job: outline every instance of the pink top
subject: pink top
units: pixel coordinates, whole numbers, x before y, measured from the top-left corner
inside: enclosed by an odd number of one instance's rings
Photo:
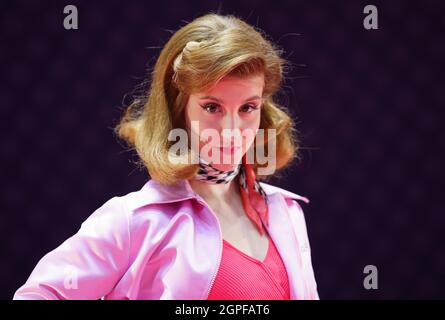
[[[263,261],[254,258],[246,254],[235,247],[225,240],[223,240],[223,249],[221,263],[216,277],[207,300],[290,300],[288,276],[285,267],[278,251],[269,235],[269,243],[267,253]]]

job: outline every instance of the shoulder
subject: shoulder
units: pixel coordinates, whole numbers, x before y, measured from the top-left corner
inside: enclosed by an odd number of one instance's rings
[[[261,186],[265,192],[268,196],[277,193],[281,195],[284,199],[289,200],[291,199],[305,201],[303,202],[308,203],[311,201],[306,197],[301,195],[290,191],[267,183],[261,182],[259,182]]]
[[[82,222],[81,227],[79,231],[81,234],[107,238],[108,237],[114,241],[118,238],[123,239],[128,237],[129,227],[129,218],[128,213],[122,196],[114,196],[103,202],[88,216],[86,220]]]
[[[270,201],[277,201],[280,197],[287,206],[287,211],[291,219],[296,223],[295,219],[301,219],[302,221],[298,222],[305,224],[305,214],[302,207],[300,204],[301,201],[307,204],[311,201],[306,197],[297,193],[269,184],[263,182],[259,182],[261,186],[267,195]]]
[[[83,221],[80,230],[83,232],[90,232],[102,236],[115,237],[117,234],[120,237],[129,237],[132,221],[132,215],[129,207],[133,203],[132,199],[138,195],[140,196],[140,190],[138,190],[116,195],[102,201],[87,218],[87,219]]]
[[[276,194],[283,199],[287,206],[287,212],[293,227],[296,235],[302,245],[301,250],[305,253],[309,247],[309,251],[310,250],[308,234],[305,214],[299,200],[309,204],[309,199],[306,197],[288,190],[260,182],[261,185],[268,196]]]

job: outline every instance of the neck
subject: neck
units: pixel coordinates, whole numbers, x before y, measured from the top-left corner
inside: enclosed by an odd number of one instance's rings
[[[239,189],[238,179],[236,178],[227,183],[223,184],[211,184],[201,181],[193,179],[189,180],[190,184],[194,191],[202,197],[202,198],[210,203],[218,201],[230,202],[234,195],[239,193]]]

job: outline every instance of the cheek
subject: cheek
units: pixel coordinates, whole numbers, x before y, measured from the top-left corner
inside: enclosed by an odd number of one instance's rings
[[[194,139],[199,139],[199,141],[201,136],[202,138],[202,131],[208,127],[209,127],[209,124],[201,117],[199,112],[193,108],[188,108],[188,106],[187,106],[185,119],[186,117],[187,132],[190,139],[192,135]]]
[[[245,134],[246,138],[245,139],[248,146],[249,146],[254,142],[255,136],[260,126],[260,116],[258,115],[255,119],[251,119],[245,128],[246,132]]]
[[[218,140],[214,141],[214,136],[209,133],[214,130],[215,126],[215,121],[212,121],[200,119],[195,119],[195,127],[192,128],[192,133],[194,137],[195,141],[198,141],[198,146],[200,151],[201,150],[203,146],[208,144],[209,146],[214,145],[220,145],[220,140],[219,142],[220,137],[219,135],[215,138]]]

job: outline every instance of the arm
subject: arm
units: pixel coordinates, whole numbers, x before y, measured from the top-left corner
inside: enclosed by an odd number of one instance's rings
[[[128,215],[122,199],[115,196],[107,201],[83,222],[78,232],[66,240],[58,247],[44,256],[35,267],[25,284],[16,291],[13,300],[38,299],[99,299],[111,291],[124,273],[128,265],[130,240]]]

